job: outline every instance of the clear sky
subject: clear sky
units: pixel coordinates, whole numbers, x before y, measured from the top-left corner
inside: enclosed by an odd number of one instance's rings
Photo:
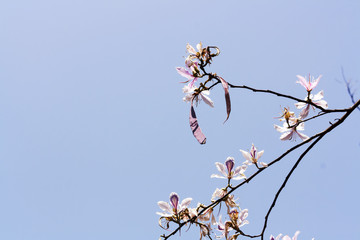
[[[268,163],[296,142],[280,142],[279,135],[273,127],[283,106],[294,108],[294,102],[259,93],[230,89],[233,107],[229,121],[223,124],[226,115],[222,88],[216,88],[210,93],[215,105],[214,110],[203,104],[196,109],[199,121],[208,141],[206,145],[200,146],[193,137],[188,124],[189,104],[182,102],[182,77],[176,73],[175,67],[183,65],[186,44],[216,45],[222,50],[210,69],[232,83],[274,90],[304,98],[305,90],[296,83],[296,75],[324,75],[316,90],[323,89],[330,108],[344,108],[352,105],[341,80],[341,65],[356,88],[360,89],[360,33],[360,2],[356,0],[337,1],[333,0],[304,1],[272,0],[232,0],[226,1],[104,0],[20,1],[16,0],[0,2],[0,239],[13,240],[74,240],[157,239],[163,232],[157,225],[158,200],[168,201],[169,194],[175,190],[181,198],[193,197],[192,208],[199,202],[208,204],[215,188],[224,186],[224,181],[209,178],[216,171],[214,163],[233,155],[237,164],[244,161],[238,149],[248,150],[253,142],[261,150],[265,150],[262,160]],[[356,239],[360,236],[358,170],[360,166],[360,112],[356,111],[344,124],[324,138],[306,157],[293,175],[272,213],[266,235],[282,233],[292,235],[297,230],[301,231],[300,239]],[[297,156],[297,152],[267,170],[253,182],[237,193],[241,207],[249,209],[249,224],[242,229],[249,234],[259,234],[263,218],[275,193]],[[307,136],[329,127],[329,122],[340,116],[335,114],[305,126]],[[198,239],[198,230],[182,231],[181,239]]]

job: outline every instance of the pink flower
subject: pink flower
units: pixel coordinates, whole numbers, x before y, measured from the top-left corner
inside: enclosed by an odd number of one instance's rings
[[[315,95],[310,94],[309,96],[304,99],[306,101],[314,103],[314,104],[323,108],[326,109],[328,108],[328,105],[326,101],[321,99],[324,97],[324,94],[322,90],[320,92]],[[301,111],[300,115],[300,119],[304,119],[308,116],[310,107],[312,105],[303,102],[299,102],[295,104],[296,108],[300,109],[305,108]],[[316,107],[312,106],[313,110],[315,110],[315,108]]]
[[[297,75],[298,81],[296,82],[300,84],[304,87],[305,87],[308,92],[311,92],[312,89],[316,87],[319,81],[322,76],[321,74],[317,79],[314,79],[314,77],[311,77],[309,73],[309,80],[307,81],[304,76]]]
[[[179,206],[179,197],[177,193],[173,192],[170,195],[169,200],[170,198],[170,204],[166,202],[162,201],[159,201],[158,204],[159,208],[164,211],[163,213],[159,212],[157,212],[157,214],[163,217],[170,217],[174,215],[176,215],[187,208],[191,202],[192,200],[192,198],[187,198],[182,201]]]
[[[181,83],[188,83],[188,85],[190,88],[193,87],[194,83],[197,81],[199,74],[197,66],[197,63],[193,63],[193,65],[187,69],[193,72],[191,73],[183,67],[176,67],[177,72],[182,76],[188,79],[187,81]]]
[[[218,170],[222,175],[217,174],[213,174],[212,173],[211,178],[221,178],[231,180],[229,179],[239,180],[247,177],[244,174],[245,171],[247,167],[245,165],[241,166],[238,166],[233,172],[233,170],[235,163],[234,158],[230,157],[229,156],[225,162],[225,165],[221,163],[217,162],[215,164]]]
[[[257,150],[253,143],[250,152],[246,152],[246,151],[240,149],[241,152],[243,156],[243,157],[247,160],[243,163],[247,165],[256,164],[257,166],[258,159],[263,155],[264,151],[264,150],[257,152]],[[267,164],[263,162],[260,162],[260,163],[263,167],[267,167]]]

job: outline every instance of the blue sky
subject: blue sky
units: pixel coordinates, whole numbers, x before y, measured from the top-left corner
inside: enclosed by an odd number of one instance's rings
[[[208,139],[206,146],[199,145],[193,137],[188,125],[189,104],[182,102],[182,77],[176,73],[175,67],[183,65],[186,43],[194,45],[200,41],[207,45],[217,45],[222,51],[210,68],[231,83],[275,90],[304,98],[304,89],[296,83],[296,75],[323,75],[317,90],[323,89],[330,108],[345,108],[351,104],[344,85],[341,81],[341,67],[359,90],[360,36],[360,3],[356,1],[257,1],[109,1],[44,1],[29,1],[5,1],[0,4],[0,192],[0,238],[9,240],[106,239],[157,239],[163,232],[157,225],[157,200],[167,201],[170,192],[176,191],[181,198],[193,197],[193,207],[199,202],[208,203],[215,188],[223,186],[223,181],[208,177],[216,171],[214,163],[233,155],[238,164],[243,161],[239,149],[248,150],[252,143],[264,150],[263,161],[269,162],[295,143],[281,141],[273,126],[283,106],[293,107],[294,102],[272,96],[235,89],[230,90],[233,107],[230,119],[223,125],[226,115],[222,88],[213,89],[210,96],[216,104],[214,110],[201,103],[196,110],[199,122]],[[271,215],[266,235],[282,233],[292,235],[297,230],[301,231],[300,239],[356,239],[360,235],[358,177],[360,147],[359,112],[358,110],[346,122],[323,139],[306,157],[293,175]],[[249,224],[243,230],[250,234],[257,234],[261,227],[263,217],[283,179],[298,155],[298,151],[266,171],[237,194],[241,208],[249,208]],[[311,135],[327,127],[329,122],[340,116],[336,114],[306,125],[306,134]],[[196,229],[182,232],[181,239],[193,239],[199,235]]]

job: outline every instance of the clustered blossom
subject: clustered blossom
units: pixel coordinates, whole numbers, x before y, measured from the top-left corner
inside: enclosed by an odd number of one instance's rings
[[[216,188],[211,199],[212,203],[208,206],[198,203],[197,208],[189,208],[192,198],[185,198],[180,202],[178,194],[174,192],[170,193],[169,202],[159,201],[158,205],[163,212],[156,212],[160,216],[159,223],[162,228],[168,229],[171,221],[179,226],[174,232],[167,236],[161,236],[166,239],[177,231],[183,226],[189,223],[198,226],[200,231],[200,240],[204,237],[209,237],[214,225],[221,235],[215,234],[218,239],[223,238],[227,240],[235,240],[241,235],[253,238],[259,236],[251,236],[244,233],[240,228],[249,223],[247,219],[248,215],[248,209],[241,209],[232,192],[243,184],[242,183],[235,187],[230,184],[231,179],[236,180],[246,179],[245,172],[250,165],[254,164],[257,168],[262,170],[268,166],[268,163],[258,161],[264,155],[264,150],[258,151],[253,143],[249,151],[240,150],[245,160],[240,166],[235,167],[235,161],[233,157],[228,157],[224,163],[216,162],[215,165],[220,174],[212,174],[210,178],[216,178],[227,179],[227,185],[223,188]],[[224,89],[227,111],[227,120],[231,110],[231,106],[229,94],[229,84],[221,77],[214,74],[209,74],[205,72],[204,67],[211,63],[212,57],[216,56],[220,53],[218,47],[209,47],[203,48],[202,43],[196,44],[196,49],[189,44],[186,47],[188,54],[185,60],[185,67],[177,67],[176,69],[179,74],[188,80],[181,82],[187,84],[182,88],[185,95],[183,99],[186,102],[191,102],[190,116],[189,119],[191,129],[196,139],[202,144],[206,143],[206,139],[199,127],[193,105],[193,101],[197,104],[202,101],[212,107],[215,105],[209,97],[209,87],[205,85],[210,81],[217,79],[217,83],[221,83]],[[274,128],[281,133],[280,140],[293,140],[298,137],[304,141],[310,138],[299,131],[304,131],[304,122],[309,113],[310,107],[314,109],[318,105],[322,110],[328,108],[327,102],[323,98],[325,92],[321,91],[315,95],[311,94],[312,90],[318,85],[321,75],[317,78],[309,76],[308,80],[304,77],[297,75],[298,81],[307,91],[307,96],[303,102],[295,103],[295,107],[302,110],[298,117],[288,108],[284,108],[282,115],[278,118],[284,122],[282,126],[274,125]],[[214,213],[214,208],[223,203],[227,206],[227,214],[225,222],[222,221],[222,216],[220,214],[217,222]],[[287,235],[280,234],[276,237],[270,235],[270,240],[297,240],[300,231],[297,231],[292,238]],[[197,80],[207,75],[209,79],[198,85],[201,87],[196,87]],[[216,55],[210,52],[210,48],[217,49]],[[260,236],[263,238],[263,232]]]
[[[190,102],[194,100],[197,104],[202,100],[207,104],[212,107],[214,106],[213,102],[208,96],[210,93],[210,91],[206,89],[200,89],[194,85],[199,78],[203,77],[199,69],[199,61],[205,62],[209,62],[211,60],[211,56],[207,48],[203,48],[201,42],[196,46],[197,50],[189,44],[187,44],[186,48],[189,55],[185,58],[185,67],[176,67],[176,69],[179,74],[187,79],[186,81],[181,83],[187,83],[187,85],[183,88],[183,92],[187,95],[182,99],[186,102]]]
[[[296,108],[301,109],[303,109],[299,115],[301,119],[305,119],[308,115],[311,104],[310,103],[312,103],[325,109],[327,109],[328,105],[326,101],[321,99],[325,96],[323,90],[314,95],[310,93],[317,85],[321,77],[321,75],[316,79],[315,79],[309,75],[309,79],[308,81],[303,77],[299,75],[297,75],[298,79],[297,83],[302,84],[300,85],[304,86],[308,93],[306,98],[304,100],[309,103],[307,103],[301,102],[295,104]],[[313,110],[315,110],[315,106],[312,106]]]
[[[301,138],[304,141],[308,139],[309,138],[308,136],[304,134],[299,132],[304,130],[304,123],[300,121],[302,120],[300,118],[296,118],[294,113],[290,112],[288,108],[284,108],[283,115],[281,115],[285,118],[279,120],[281,121],[285,121],[282,126],[274,125],[274,128],[282,134],[280,137],[281,140],[295,140],[297,136]]]
[[[221,238],[225,237],[226,240],[231,239],[236,239],[237,237],[240,233],[240,227],[241,227],[249,223],[248,219],[247,221],[246,219],[248,215],[248,209],[245,209],[240,212],[236,209],[232,209],[228,214],[230,218],[230,219],[226,221],[223,223],[220,214],[219,221],[217,224],[217,230],[220,231],[221,235],[217,236],[217,238]],[[229,236],[229,232],[234,229],[236,232],[233,236]]]
[[[197,88],[193,86],[191,87],[187,85],[183,87],[183,92],[186,94],[184,98],[182,99],[186,102],[190,102],[194,99],[197,105],[201,100],[211,107],[215,107],[213,101],[207,96],[211,93],[207,90],[204,90],[197,94],[195,94]]]
[[[305,99],[304,98],[305,102],[301,102],[295,103],[296,109],[302,109],[299,115],[299,117],[295,117],[295,115],[292,111],[291,113],[288,108],[284,109],[282,117],[284,117],[285,123],[284,122],[283,126],[274,125],[274,128],[282,134],[280,137],[281,140],[294,140],[298,136],[304,141],[310,138],[304,134],[299,132],[304,130],[304,124],[303,120],[308,116],[310,108],[311,106],[315,110],[314,105],[325,109],[329,108],[327,103],[324,99],[323,101],[324,93],[322,90],[315,95],[311,94],[312,90],[318,85],[321,75],[316,79],[309,75],[308,80],[303,76],[297,75],[298,80],[297,82],[305,88],[307,92],[307,95]]]
[[[228,211],[227,212],[229,213],[231,208],[233,208],[238,207],[238,206],[235,201],[237,201],[234,199],[234,195],[228,194],[224,199],[224,196],[228,193],[226,188],[220,189],[217,188],[214,192],[212,196],[211,202],[212,200],[213,202],[217,199],[219,199],[223,198],[222,200],[225,204],[227,208]]]

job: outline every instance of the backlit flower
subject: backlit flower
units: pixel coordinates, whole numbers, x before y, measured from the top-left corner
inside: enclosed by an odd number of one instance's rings
[[[184,210],[188,207],[192,200],[192,198],[188,198],[184,199],[179,205],[179,197],[177,193],[173,192],[170,195],[169,199],[170,199],[169,203],[163,201],[159,201],[158,204],[159,208],[164,211],[163,213],[159,212],[156,213],[159,215],[165,217],[171,217],[171,216],[179,214],[180,212]]]
[[[320,75],[318,78],[314,79],[314,77],[310,76],[310,73],[309,75],[308,82],[305,77],[298,75],[297,74],[298,81],[296,82],[300,84],[309,92],[311,92],[313,88],[315,88],[317,85],[319,81],[322,76]]]
[[[231,180],[229,179],[239,180],[247,177],[244,174],[245,171],[247,167],[245,165],[236,167],[234,171],[233,170],[235,163],[234,158],[230,157],[228,157],[224,164],[217,162],[215,164],[218,170],[222,175],[218,174],[213,174],[212,173],[211,178],[221,178]]]
[[[258,160],[263,154],[264,152],[264,150],[257,152],[257,150],[253,143],[250,152],[246,152],[246,151],[240,149],[241,152],[243,156],[243,157],[247,160],[243,163],[247,165],[256,164],[257,166]],[[263,162],[259,162],[263,167],[267,167],[267,164]]]
[[[188,86],[191,87],[192,87],[197,80],[200,75],[200,72],[199,72],[197,63],[192,62],[190,61],[192,63],[191,66],[189,62],[187,64],[188,71],[186,68],[182,67],[176,67],[177,72],[182,76],[188,79],[187,81],[181,83],[188,83]],[[191,73],[189,72],[190,70],[191,72]]]
[[[274,125],[274,128],[282,134],[280,137],[281,140],[295,140],[296,138],[296,136],[298,136],[304,141],[308,139],[309,137],[304,134],[303,134],[298,131],[303,131],[304,129],[304,123],[299,123],[297,126],[296,122],[292,122],[294,126],[290,127],[289,128],[289,124],[285,122],[282,127],[277,125]]]
[[[196,86],[189,87],[191,86],[187,85],[183,87],[183,92],[186,94],[184,98],[183,97],[183,101],[188,102],[190,102],[194,100],[197,105],[200,101],[204,101],[205,103],[211,107],[215,107],[213,101],[207,96],[211,93],[210,92],[209,90],[204,90],[199,93],[196,93]]]
[[[320,92],[315,95],[310,94],[309,96],[304,99],[306,101],[314,103],[314,104],[323,108],[326,109],[328,108],[328,105],[326,101],[321,99],[324,97],[324,94],[322,90]],[[301,111],[300,116],[300,118],[303,119],[307,117],[309,112],[310,107],[311,105],[307,103],[301,102],[297,102],[299,103],[295,103],[296,108],[300,109],[305,108]],[[316,107],[312,106],[313,110],[315,110],[315,108]]]

